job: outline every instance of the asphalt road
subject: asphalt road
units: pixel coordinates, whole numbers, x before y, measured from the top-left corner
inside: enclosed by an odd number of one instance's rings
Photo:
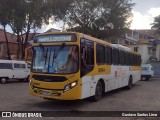
[[[29,95],[28,90],[28,83],[21,82],[17,81],[10,81],[9,83],[5,84],[0,84],[0,111],[160,111],[160,79],[152,79],[148,81],[140,81],[136,82],[131,90],[127,90],[123,88],[109,92],[104,95],[103,99],[97,102],[93,102],[88,99],[73,101],[66,101],[48,100],[37,97],[36,97]],[[148,117],[142,118],[133,117],[125,118],[127,117],[119,118],[106,118],[104,119],[123,120],[149,120],[156,119],[156,120],[160,119],[160,118],[146,118]],[[94,119],[100,120],[105,118],[100,117],[98,117]],[[59,117],[54,119],[60,120],[64,119],[64,118]],[[74,120],[78,120],[82,118],[73,118]],[[94,118],[91,117],[87,119],[89,120]],[[72,118],[65,118],[66,119],[64,120],[71,119]],[[52,119],[54,118],[46,118],[48,119]],[[36,118],[31,118],[34,119]]]

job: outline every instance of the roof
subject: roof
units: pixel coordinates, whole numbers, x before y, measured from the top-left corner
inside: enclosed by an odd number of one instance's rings
[[[46,31],[45,32],[45,33],[50,32],[58,32],[62,31],[54,28],[51,28]]]
[[[8,42],[15,43],[17,43],[17,39],[16,35],[12,34],[8,32],[5,34],[7,34]],[[4,34],[4,30],[2,29],[0,29],[0,42],[6,42],[6,39]]]

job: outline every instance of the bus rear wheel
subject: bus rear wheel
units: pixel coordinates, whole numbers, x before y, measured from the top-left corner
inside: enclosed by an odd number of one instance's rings
[[[131,89],[133,85],[132,77],[130,77],[128,82],[127,89]]]
[[[95,95],[93,97],[94,102],[95,101],[99,101],[102,97],[103,93],[103,89],[102,82],[98,81],[97,85],[96,86]]]

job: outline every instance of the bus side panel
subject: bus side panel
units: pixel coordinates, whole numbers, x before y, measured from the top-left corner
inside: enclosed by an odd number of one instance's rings
[[[91,81],[91,86],[92,84],[91,88],[91,92],[90,94],[91,96],[95,95],[96,87],[97,83],[100,79],[104,80],[105,86],[105,93],[108,89],[108,75],[107,74],[105,75],[96,75],[94,76],[94,80]]]
[[[81,99],[85,98],[90,96],[91,82],[91,76],[85,76],[83,77],[82,78],[82,86],[81,91],[82,95],[81,93]]]
[[[132,74],[132,78],[133,82],[134,83],[139,80],[141,79],[141,67],[133,66],[132,65],[129,69],[130,73],[131,76]]]
[[[129,75],[130,77],[130,72],[128,71],[129,69],[128,70],[129,67],[128,66],[124,66],[112,65],[112,71],[111,80],[109,82],[109,91],[112,90],[120,88],[128,85]]]
[[[82,90],[81,99],[86,98],[92,96],[96,95],[95,94],[96,87],[97,83],[100,79],[103,79],[105,84],[105,92],[109,91],[108,90],[109,79],[109,75],[96,75],[94,76],[86,76],[82,78]]]

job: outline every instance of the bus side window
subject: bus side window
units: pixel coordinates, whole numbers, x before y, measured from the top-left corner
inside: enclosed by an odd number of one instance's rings
[[[93,70],[94,66],[94,42],[91,41],[83,38],[81,40],[81,77]]]
[[[106,59],[105,57],[106,63],[107,65],[111,65],[112,63],[112,48],[107,46],[106,45],[106,49],[105,52],[106,50],[105,55]]]
[[[119,65],[119,50],[115,48],[113,48],[112,57],[113,65]]]
[[[129,66],[130,64],[130,63],[129,59],[130,61],[129,57],[129,53],[128,52],[124,53],[126,54],[125,57],[126,61],[126,65]]]
[[[97,42],[96,47],[96,60],[98,65],[104,65],[105,63],[105,46],[101,45],[103,44],[98,44]]]

